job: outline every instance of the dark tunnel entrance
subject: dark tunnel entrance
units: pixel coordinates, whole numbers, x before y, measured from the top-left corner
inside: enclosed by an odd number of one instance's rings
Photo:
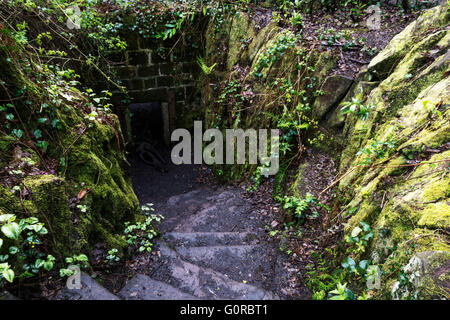
[[[130,112],[132,134],[132,138],[134,142],[146,141],[155,145],[161,147],[165,144],[164,123],[162,104],[161,102],[149,102],[147,103],[137,103],[131,104],[129,108]]]
[[[167,172],[168,156],[168,150],[170,142],[170,134],[168,108],[168,104],[157,101],[143,103],[134,103],[129,106],[132,142],[133,146],[132,154],[134,162],[142,162],[146,165],[153,167],[156,171]]]
[[[175,129],[176,120],[175,115],[174,101],[169,94],[169,102],[163,102],[157,101],[142,103],[134,103],[129,106],[130,118],[130,129],[133,149],[132,147],[128,160],[131,166],[131,173],[134,191],[142,204],[149,203],[153,203],[155,209],[162,210],[164,202],[167,198],[167,196],[181,194],[190,190],[197,186],[198,165],[175,165],[171,160],[171,149],[172,145],[170,139],[171,132]]]

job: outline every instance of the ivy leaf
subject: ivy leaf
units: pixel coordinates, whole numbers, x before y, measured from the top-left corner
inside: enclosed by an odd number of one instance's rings
[[[53,121],[52,119],[51,126],[57,129],[62,129],[62,126],[59,119],[54,119]]]
[[[81,254],[77,256],[76,259],[80,262],[86,262],[88,261],[88,257],[84,254]]]
[[[367,232],[368,231],[370,231],[370,225],[366,223],[361,221],[360,223],[363,228],[363,230]]]
[[[43,235],[44,235],[48,234],[48,230],[46,228],[42,227],[38,232],[38,234]]]
[[[12,245],[9,249],[9,253],[12,255],[16,254],[19,250],[17,247],[13,246]]]
[[[353,270],[355,268],[356,264],[354,260],[350,257],[348,257],[341,263],[343,264],[341,264],[344,269],[348,269]]]
[[[359,266],[361,270],[366,270],[368,266],[369,263],[368,260],[362,260],[359,262]]]
[[[42,131],[38,129],[33,132],[34,136],[38,139],[42,137]]]
[[[367,241],[375,235],[373,234],[375,233],[371,232],[365,235],[360,239],[362,239]]]
[[[2,226],[1,230],[5,235],[7,237],[11,239],[16,240],[19,238],[20,233],[20,229],[18,224],[14,222],[9,223],[9,224]]]
[[[49,271],[53,269],[54,263],[51,261],[45,261],[43,265],[43,268],[47,271]]]
[[[14,276],[14,271],[11,269],[7,268],[7,269],[2,271],[2,275],[5,279],[6,280],[11,283],[13,282],[14,278],[15,274]]]
[[[23,131],[20,129],[14,129],[13,128],[12,133],[20,139],[23,135]]]
[[[43,141],[39,141],[36,143],[36,147],[37,146],[43,150],[44,152],[46,151],[49,144],[47,143],[49,142]]]
[[[352,230],[351,237],[357,237],[362,231],[362,229],[358,227],[356,227]]]
[[[67,257],[66,259],[65,257],[65,262],[68,264],[72,264],[73,262],[73,258],[69,257]]]
[[[37,259],[35,262],[35,268],[39,269],[40,268],[44,265],[45,261],[41,259]]]
[[[3,240],[1,238],[0,240],[0,248],[1,248],[3,244]]]
[[[39,233],[43,227],[43,224],[41,223],[39,224],[26,225],[25,228],[26,229],[34,231],[37,233]]]
[[[15,216],[12,214],[2,214],[4,215],[0,215],[0,224],[2,224],[14,221],[15,220]]]

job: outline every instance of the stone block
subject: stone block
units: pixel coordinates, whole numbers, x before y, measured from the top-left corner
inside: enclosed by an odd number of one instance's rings
[[[149,98],[150,99],[146,101],[167,101],[168,99],[168,90],[165,88],[155,88],[145,91],[145,93]]]
[[[185,62],[187,63],[183,63],[183,70],[182,68],[183,73],[189,73],[191,74],[199,72],[200,69],[199,68],[198,64],[195,62]]]
[[[133,79],[132,78],[131,83],[132,90],[142,90],[144,85],[143,80],[141,79]]]
[[[149,64],[149,52],[145,51],[129,51],[128,54],[128,63],[131,65],[136,66],[140,66],[144,65],[144,66]]]
[[[175,70],[175,64],[173,63],[164,63],[159,65],[160,73],[162,75],[173,75]]]
[[[135,77],[136,75],[136,68],[132,66],[125,66],[117,68],[117,72],[119,76],[122,80],[125,79],[130,79]]]
[[[151,62],[156,64],[159,63],[166,63],[170,62],[170,57],[164,56],[164,54],[162,53],[152,52],[151,57]]]
[[[144,89],[155,88],[156,86],[156,78],[148,78],[150,79],[145,79],[144,82]]]
[[[139,77],[145,78],[157,76],[159,75],[159,69],[157,65],[153,65],[149,66],[142,66],[138,67],[137,73]]]
[[[170,76],[161,76],[157,78],[157,87],[169,87],[173,86],[173,82],[174,82],[172,77]]]
[[[173,90],[175,93],[175,98],[177,102],[180,101],[184,101],[185,99],[185,91],[184,87],[177,87],[179,88],[174,88]]]

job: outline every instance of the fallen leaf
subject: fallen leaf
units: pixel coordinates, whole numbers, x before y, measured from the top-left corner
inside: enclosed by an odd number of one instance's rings
[[[82,189],[78,194],[77,199],[78,197],[78,201],[79,200],[83,199],[87,192],[87,191],[86,189]]]

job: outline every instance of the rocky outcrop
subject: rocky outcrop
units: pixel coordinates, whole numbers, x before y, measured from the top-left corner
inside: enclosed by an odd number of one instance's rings
[[[361,222],[369,223],[375,235],[364,255],[387,270],[402,266],[414,264],[426,252],[443,252],[433,264],[433,270],[443,268],[448,271],[448,236],[445,231],[450,225],[450,181],[448,169],[450,161],[450,111],[449,106],[450,81],[448,77],[450,37],[450,32],[447,27],[449,19],[448,6],[440,6],[427,11],[392,40],[388,46],[373,59],[366,70],[358,76],[362,79],[355,85],[361,89],[347,100],[361,93],[364,98],[363,104],[374,107],[367,119],[355,114],[348,114],[345,120],[344,134],[348,144],[341,156],[340,166],[343,177],[339,184],[339,191],[349,200],[343,213],[346,218],[346,233],[348,234]],[[433,281],[440,277],[427,277],[422,282],[428,282],[426,290],[416,292],[419,299],[445,296],[450,290],[448,281]],[[384,292],[398,291],[398,284],[390,274],[383,279]],[[428,273],[427,263],[422,263],[424,272]],[[397,293],[392,297],[399,298],[406,295]],[[422,277],[424,273],[418,273],[417,277]],[[428,281],[435,282],[432,287]]]
[[[325,115],[328,112],[340,102],[344,98],[353,82],[353,78],[348,77],[339,75],[334,75],[326,78],[323,83],[320,89],[324,94],[316,98],[313,105],[313,117],[319,120],[321,120]]]
[[[303,47],[290,44],[291,33],[271,23],[254,34],[254,27],[245,15],[232,23],[233,39],[227,38],[226,42],[234,48],[228,58],[226,73],[216,74],[219,80],[240,79],[244,91],[252,100],[251,105],[233,119],[233,112],[224,108],[214,109],[214,102],[207,101],[206,122],[212,127],[266,127],[281,110],[275,107],[284,104],[290,110],[297,107],[283,101],[285,93],[272,84],[277,81],[295,81],[298,70],[297,62],[305,62],[315,70],[307,76],[316,79],[316,86],[309,86],[301,108],[310,103],[312,118],[326,129],[338,134],[342,128],[343,151],[336,149],[340,170],[338,189],[346,236],[361,222],[367,222],[374,233],[373,239],[357,259],[367,259],[382,267],[386,274],[377,293],[381,296],[390,293],[399,275],[398,271],[416,255],[420,256],[421,252],[449,252],[448,237],[445,231],[449,226],[450,220],[448,167],[450,162],[449,92],[450,84],[448,79],[449,53],[448,6],[442,5],[426,11],[392,40],[377,56],[352,79],[329,73],[336,65],[336,59],[330,52],[310,50],[307,60],[300,60],[297,54]],[[434,286],[428,284],[437,277],[427,277],[426,283],[432,290],[418,291],[417,298],[441,297],[449,290],[448,281],[437,281]],[[230,178],[234,179],[250,169],[244,166],[231,169]],[[353,101],[356,105],[349,113],[342,113],[340,102]],[[294,180],[303,182],[302,163]],[[445,254],[437,261],[445,269],[448,262]],[[214,42],[215,36],[207,33],[210,45]],[[277,97],[276,103],[268,99],[271,95]],[[243,29],[249,30],[248,38],[244,37]],[[238,46],[235,39],[244,38]],[[314,122],[309,122],[310,128],[314,128]]]

